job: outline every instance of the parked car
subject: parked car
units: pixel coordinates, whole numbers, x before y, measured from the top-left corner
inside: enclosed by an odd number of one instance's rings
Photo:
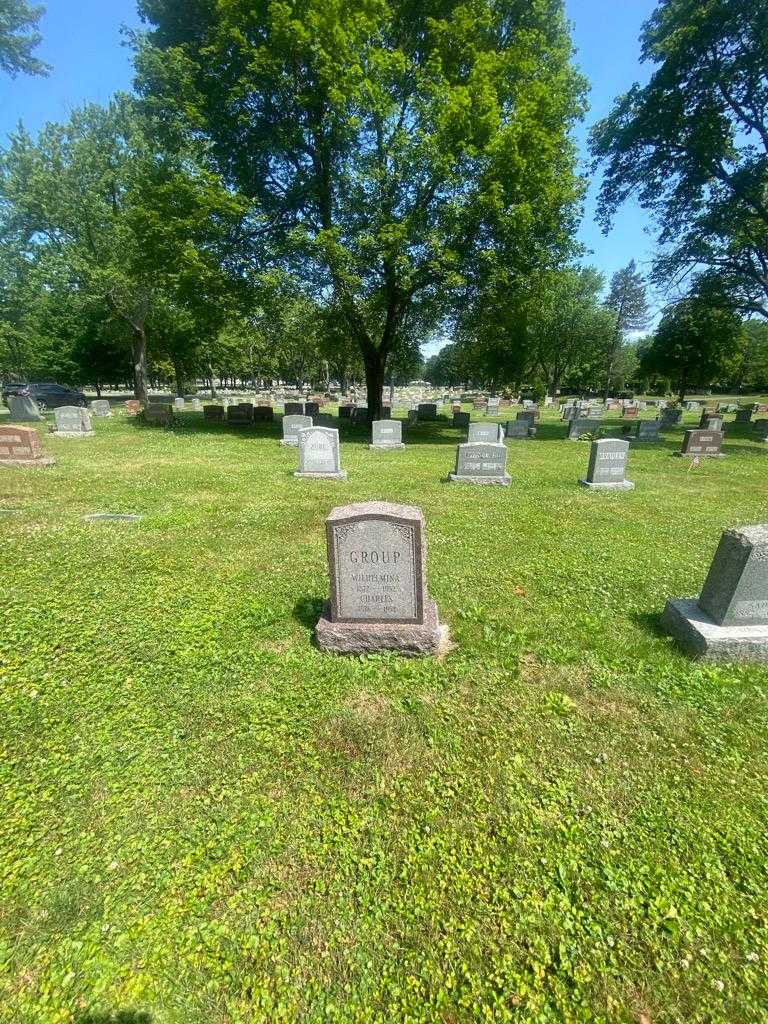
[[[5,383],[2,390],[2,401],[7,405],[8,395],[21,395],[31,397],[41,410],[51,409],[71,405],[83,407],[87,405],[86,396],[81,392],[53,382],[36,382],[32,383]]]

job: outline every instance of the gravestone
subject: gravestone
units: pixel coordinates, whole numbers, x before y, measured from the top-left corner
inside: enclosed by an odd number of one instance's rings
[[[635,429],[634,434],[634,440],[638,442],[658,442],[659,438],[659,420],[642,420],[634,424]]]
[[[279,444],[285,446],[298,447],[298,435],[300,430],[313,426],[313,421],[311,417],[307,415],[288,415],[283,417],[282,423],[283,431],[283,437]]]
[[[185,411],[185,401],[183,397],[178,397],[174,399],[174,407],[176,411]]]
[[[249,403],[240,403],[228,406],[226,412],[228,422],[237,425],[241,425],[252,424],[254,420],[254,407]]]
[[[372,442],[369,446],[370,449],[404,449],[405,446],[402,441],[402,422],[399,420],[381,420],[372,422]]]
[[[335,508],[325,521],[330,581],[330,597],[324,608],[315,632],[317,645],[324,651],[357,654],[380,651],[395,651],[405,654],[431,655],[448,649],[448,629],[440,625],[436,606],[427,590],[425,525],[422,511],[415,507],[379,502],[366,502]]]
[[[98,399],[92,401],[90,404],[91,413],[98,418],[108,418],[112,416],[112,413],[110,403],[106,400]]]
[[[736,411],[735,420],[734,422],[738,424],[746,424],[751,422],[753,411],[753,407],[748,407],[744,408],[741,408]]]
[[[499,410],[499,401],[500,401],[498,397],[489,397],[487,401],[487,415],[497,415]]]
[[[704,413],[701,417],[699,427],[699,429],[723,432],[723,419],[719,416],[712,414]]]
[[[271,405],[256,405],[253,410],[253,422],[273,422],[274,418],[274,412]]]
[[[662,625],[690,654],[708,660],[768,663],[768,524],[724,530],[699,599],[669,599],[662,617]]]
[[[501,442],[503,438],[503,429],[501,425],[497,423],[481,422],[469,423],[467,441],[469,443],[478,442],[497,443]]]
[[[90,415],[86,409],[78,406],[62,406],[54,410],[55,427],[54,436],[65,438],[79,438],[92,437],[93,433]]]
[[[18,422],[39,422],[44,419],[35,401],[30,396],[12,395],[8,395],[7,402],[11,420]]]
[[[307,401],[304,405],[304,414],[308,417],[314,418],[313,417],[319,414],[320,408],[320,404],[316,401]]]
[[[419,414],[417,409],[409,409],[407,413],[408,421],[407,419],[409,425],[416,425],[419,421]]]
[[[762,441],[768,441],[768,419],[759,419],[753,422],[753,427],[755,440]]]
[[[339,437],[338,430],[330,428],[313,426],[299,431],[299,469],[293,474],[297,478],[324,478],[346,480],[348,475],[341,467]]]
[[[580,481],[581,485],[594,490],[633,490],[635,484],[625,479],[626,465],[629,448],[629,441],[615,438],[606,438],[592,441],[586,478]]]
[[[506,471],[507,448],[502,442],[493,443],[485,442],[468,442],[457,446],[456,463],[455,471],[447,476],[450,482],[490,485],[508,486],[511,480]]]
[[[191,401],[192,410],[195,412],[198,412],[202,411],[202,403],[200,399],[196,398],[192,398]]]
[[[624,417],[636,419],[638,415],[639,411],[637,406],[626,406],[624,409]]]
[[[225,416],[225,411],[223,406],[207,404],[203,406],[204,421],[211,423],[223,423]]]
[[[677,425],[682,417],[682,410],[678,408],[665,407],[662,411],[660,423],[660,428],[665,429]]]
[[[723,436],[722,432],[699,430],[685,430],[681,451],[673,454],[681,456],[723,457],[721,447]]]
[[[437,405],[433,403],[420,403],[418,406],[418,411],[419,419],[423,421],[433,421],[437,419]]]
[[[568,428],[567,438],[571,440],[578,440],[585,434],[593,435],[596,427],[594,421],[578,417],[570,420]]]
[[[171,405],[163,403],[150,403],[144,411],[144,422],[149,425],[156,426],[168,427],[172,425],[174,421],[174,414]]]
[[[530,426],[527,419],[517,419],[513,421],[507,421],[505,432],[507,438],[512,439],[528,439],[535,434],[536,430]]]
[[[55,464],[55,459],[51,457],[44,457],[40,436],[34,428],[6,425],[1,425],[0,430],[0,466],[19,466],[42,467],[50,466]]]
[[[368,407],[363,405],[364,406],[356,406],[352,413],[352,422],[357,425],[367,424],[368,422],[369,412]]]
[[[517,413],[516,418],[518,421],[527,423],[529,428],[535,428],[536,424],[536,413],[532,410],[525,410]]]
[[[452,423],[454,427],[461,428],[468,428],[470,424],[470,412],[454,411]]]
[[[135,417],[141,412],[141,403],[137,400],[126,400],[124,404],[126,411],[126,415],[129,417]]]
[[[339,405],[338,414],[340,419],[342,418],[347,419],[351,419],[352,412],[355,406],[349,405]]]
[[[388,420],[392,418],[392,406],[389,404],[383,404],[381,411],[381,419]]]
[[[287,401],[284,406],[284,415],[288,416],[295,415],[305,415],[305,407],[303,402]]]

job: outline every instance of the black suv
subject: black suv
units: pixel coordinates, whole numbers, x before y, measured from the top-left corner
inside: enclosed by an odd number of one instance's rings
[[[83,407],[87,405],[87,399],[83,393],[55,383],[44,382],[46,383],[8,383],[3,386],[2,393],[2,399],[7,404],[8,395],[19,395],[32,397],[40,410],[44,410],[73,405]]]

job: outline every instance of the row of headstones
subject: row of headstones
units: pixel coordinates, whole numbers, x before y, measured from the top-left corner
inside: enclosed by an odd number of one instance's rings
[[[319,648],[327,651],[356,654],[389,650],[410,654],[439,654],[448,648],[448,629],[439,622],[437,608],[427,588],[425,523],[420,508],[371,501],[334,508],[326,520],[326,537],[331,593],[314,631]],[[714,660],[768,662],[768,524],[724,531],[699,598],[668,601],[661,622],[689,653]],[[617,449],[607,473],[617,472],[621,456]],[[620,440],[595,441],[596,445],[627,445]]]

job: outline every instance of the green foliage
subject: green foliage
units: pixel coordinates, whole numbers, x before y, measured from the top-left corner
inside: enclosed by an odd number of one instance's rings
[[[648,85],[636,85],[617,100],[609,116],[594,126],[591,145],[597,162],[606,165],[601,195],[602,215],[607,230],[616,208],[632,194],[658,220],[660,249],[653,276],[662,287],[703,270],[743,310],[768,317],[768,208],[765,197],[768,178],[768,11],[762,0],[662,0],[644,29],[641,39],[643,59],[656,65]]]
[[[50,69],[48,65],[33,56],[33,52],[42,39],[37,27],[45,8],[39,6],[32,6],[25,0],[0,0],[0,69],[14,78],[20,72],[32,75],[46,75]]]
[[[225,180],[255,202],[259,217],[249,237],[253,260],[261,267],[270,259],[303,264],[303,277],[332,294],[335,308],[365,362],[370,407],[375,414],[389,358],[415,336],[414,324],[436,325],[457,306],[468,284],[500,272],[517,277],[569,247],[581,184],[574,177],[574,149],[567,132],[581,112],[583,83],[570,64],[571,50],[561,0],[540,0],[536,3],[447,0],[355,0],[351,3],[303,0],[287,3],[245,0],[196,3],[193,14],[184,0],[144,0],[139,9],[154,28],[138,50],[138,67],[146,100],[172,133],[186,131],[209,140],[211,154]]]
[[[676,382],[681,402],[692,387],[708,386],[720,379],[730,380],[738,363],[743,334],[741,319],[731,310],[712,306],[706,297],[694,295],[680,301],[666,311],[655,334],[653,341],[642,357],[642,369],[648,373],[665,375]]]
[[[763,520],[768,496],[764,453],[743,428],[729,426],[723,458],[694,469],[669,455],[683,434],[629,454],[634,493],[595,496],[577,487],[588,457],[587,446],[567,443],[555,413],[545,410],[536,440],[510,446],[511,490],[445,486],[457,433],[442,423],[412,427],[401,453],[369,453],[366,432],[342,426],[347,484],[294,481],[295,454],[278,446],[279,425],[248,430],[208,429],[190,412],[175,430],[151,430],[121,418],[95,422],[96,438],[72,443],[41,433],[58,466],[43,472],[3,470],[0,527],[6,571],[0,578],[0,903],[0,1020],[5,1024],[486,1024],[632,1024],[756,1024],[768,1003],[766,669],[691,663],[655,626],[666,597],[697,592],[723,527]],[[430,588],[458,646],[444,660],[329,656],[312,647],[312,630],[327,589],[324,519],[332,505],[375,495],[425,509]],[[140,523],[82,523],[94,511],[141,512]]]

